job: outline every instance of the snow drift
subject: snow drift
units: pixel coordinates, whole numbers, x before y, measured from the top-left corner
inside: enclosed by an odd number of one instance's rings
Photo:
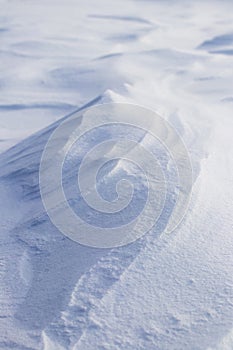
[[[233,188],[232,133],[232,2],[200,2],[120,1],[115,4],[104,1],[96,9],[96,3],[90,0],[84,5],[71,0],[67,2],[28,2],[20,3],[16,0],[11,2],[3,1],[0,33],[2,46],[0,56],[4,67],[0,79],[1,95],[0,114],[1,150],[5,152],[0,155],[1,219],[1,246],[0,269],[1,288],[0,303],[0,349],[86,349],[222,349],[232,349],[233,306],[232,209]],[[185,220],[172,235],[159,235],[159,231],[152,231],[131,245],[107,250],[84,247],[68,239],[55,228],[44,211],[39,190],[39,168],[41,155],[48,138],[59,123],[58,119],[84,106],[108,101],[136,103],[154,109],[173,125],[182,137],[191,155],[195,179],[191,204]]]

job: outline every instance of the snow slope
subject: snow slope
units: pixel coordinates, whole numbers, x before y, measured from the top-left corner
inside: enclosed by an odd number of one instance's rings
[[[78,1],[37,1],[2,0],[0,22],[1,51],[0,86],[1,90],[0,111],[1,154],[0,159],[1,216],[0,297],[0,349],[91,350],[98,349],[221,350],[233,349],[232,331],[233,327],[233,225],[232,212],[233,184],[232,129],[233,77],[232,73],[233,25],[232,17],[233,3],[229,1],[163,1],[121,0],[117,2],[102,0],[98,3],[88,0],[85,4]],[[185,219],[176,231],[169,235],[160,235],[163,225],[152,230],[141,239],[127,246],[108,250],[85,247],[68,239],[54,227],[45,212],[39,192],[39,167],[41,155],[48,138],[59,123],[60,118],[86,105],[92,105],[109,101],[136,103],[156,110],[175,127],[185,142],[190,153],[194,172],[194,180],[192,200]],[[72,181],[68,174],[65,182]]]

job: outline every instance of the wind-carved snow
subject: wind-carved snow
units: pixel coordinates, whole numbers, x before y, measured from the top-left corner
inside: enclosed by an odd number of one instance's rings
[[[232,204],[233,193],[232,132],[232,2],[158,2],[146,1],[102,2],[98,9],[93,0],[81,5],[71,0],[66,2],[33,2],[3,1],[0,26],[2,70],[0,80],[1,96],[0,113],[1,123],[0,128],[1,150],[8,150],[0,155],[1,218],[0,297],[0,349],[42,349],[49,350],[92,349],[208,349],[227,350],[232,348],[233,311]],[[85,105],[91,105],[111,101],[141,104],[158,112],[174,126],[184,140],[191,155],[194,173],[194,181],[192,201],[185,220],[172,235],[159,235],[162,225],[131,245],[107,250],[84,247],[63,236],[52,224],[46,214],[40,198],[38,173],[42,151],[50,135],[59,124],[57,120]],[[20,140],[40,129],[38,133],[17,144]],[[126,164],[118,164],[120,171]]]

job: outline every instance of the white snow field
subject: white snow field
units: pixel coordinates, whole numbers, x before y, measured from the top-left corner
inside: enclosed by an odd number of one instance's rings
[[[233,62],[233,1],[137,0],[89,0],[85,1],[69,0],[0,0],[0,178],[0,215],[1,229],[0,254],[0,349],[84,350],[233,350]],[[83,246],[63,235],[51,222],[42,203],[39,186],[39,170],[41,155],[49,137],[59,124],[62,118],[81,108],[107,102],[129,102],[152,109],[172,124],[184,141],[189,152],[193,168],[193,185],[191,202],[184,220],[172,234],[160,234],[169,217],[164,216],[161,223],[135,242],[119,248],[99,249]],[[116,166],[115,178],[130,170],[124,162]],[[63,182],[69,185],[75,175],[67,171]],[[101,189],[107,200],[110,186]],[[102,135],[97,133],[96,141],[100,142]],[[168,202],[165,212],[171,209]]]

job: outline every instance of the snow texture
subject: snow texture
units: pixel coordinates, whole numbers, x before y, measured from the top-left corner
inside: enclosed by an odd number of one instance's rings
[[[1,91],[0,106],[0,207],[1,236],[0,263],[0,349],[39,350],[233,350],[233,345],[233,159],[232,155],[233,143],[232,133],[233,81],[232,59],[233,49],[233,1],[137,0],[102,1],[1,0],[0,29],[1,50],[0,87]],[[42,152],[49,137],[64,117],[81,108],[105,102],[130,102],[153,109],[171,123],[184,140],[190,154],[194,172],[192,200],[187,215],[179,227],[171,235],[161,234],[164,222],[137,241],[127,246],[107,250],[84,247],[64,236],[51,223],[42,204],[39,187],[39,168]],[[71,181],[67,174],[66,182]]]

